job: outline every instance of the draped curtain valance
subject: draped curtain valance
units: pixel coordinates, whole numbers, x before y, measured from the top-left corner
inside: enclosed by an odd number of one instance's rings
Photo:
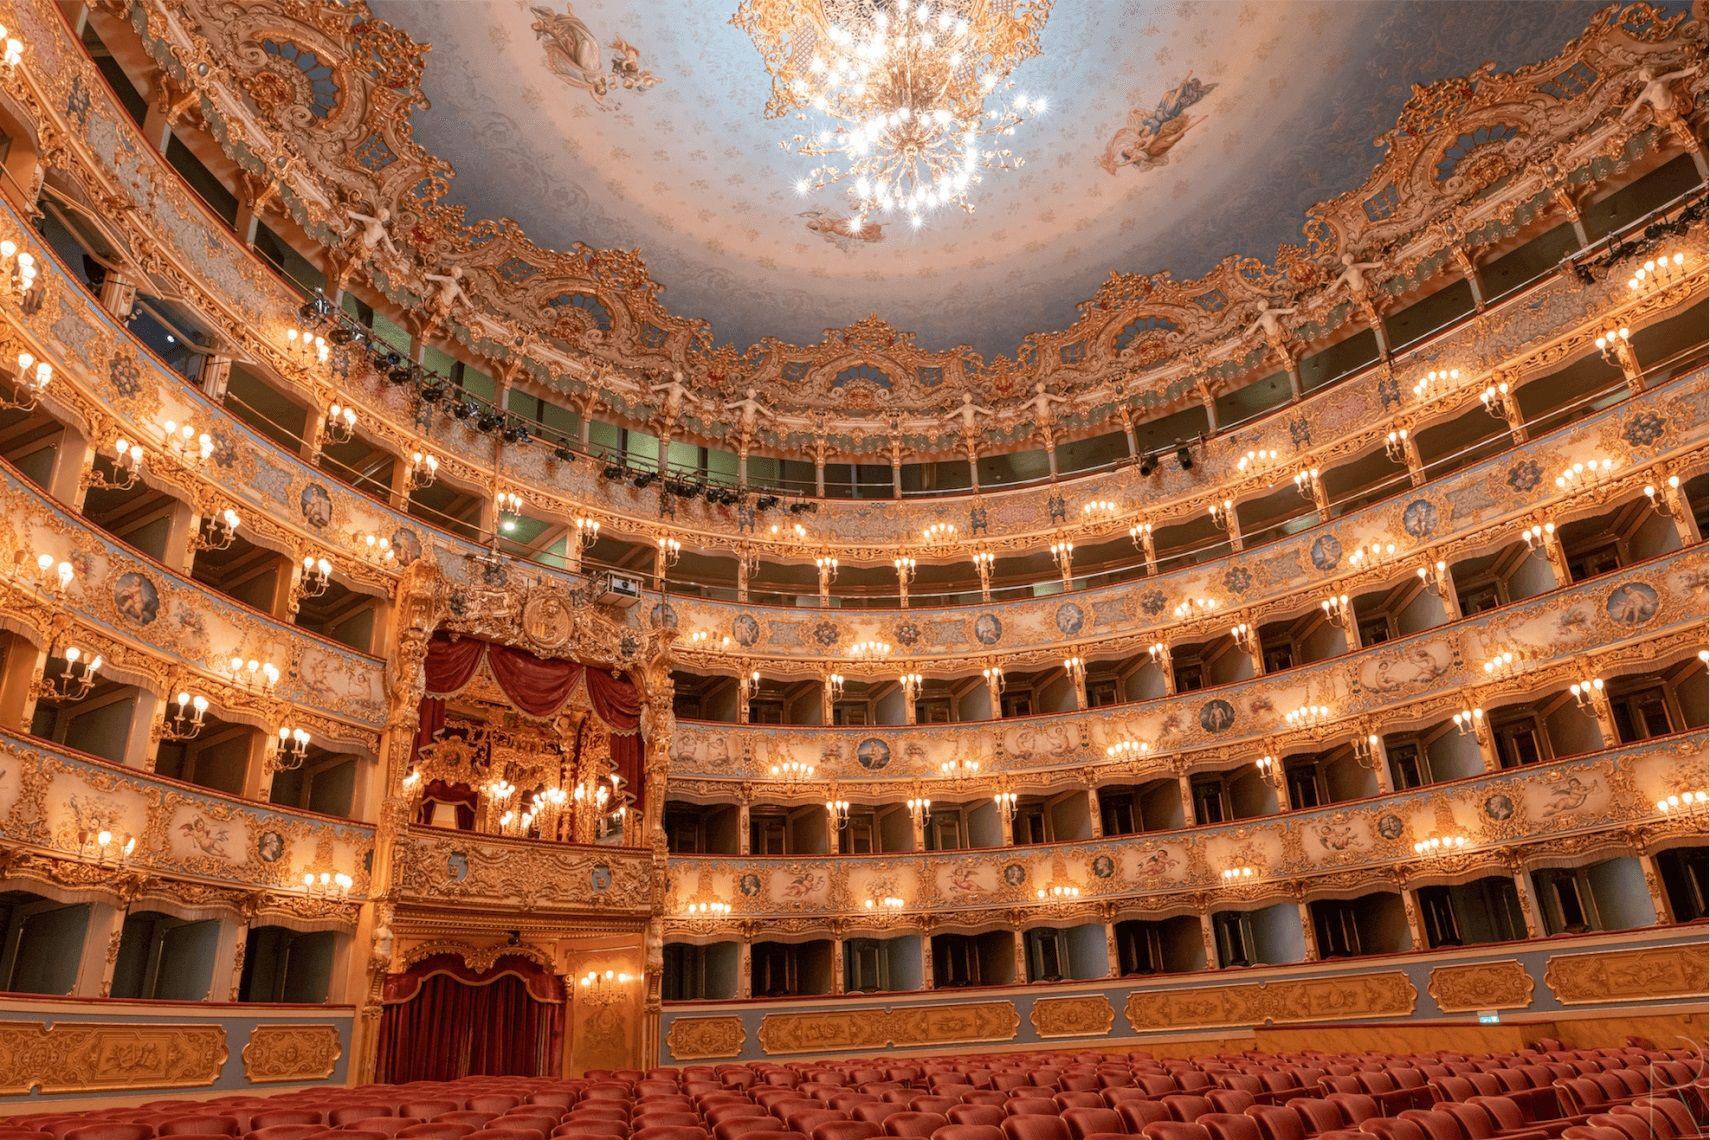
[[[426,980],[437,975],[445,975],[466,986],[485,986],[505,976],[514,976],[521,981],[532,1001],[559,1005],[567,999],[564,979],[533,959],[521,954],[501,954],[484,970],[475,970],[456,953],[439,953],[425,957],[400,973],[391,973],[386,976],[382,1000],[384,1004],[397,1004],[413,1000]]]

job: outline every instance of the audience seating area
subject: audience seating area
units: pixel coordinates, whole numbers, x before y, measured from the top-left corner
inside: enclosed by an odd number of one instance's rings
[[[579,1079],[480,1076],[445,1082],[312,1089],[261,1097],[166,1100],[98,1111],[21,1115],[0,1122],[0,1140],[142,1140],[178,1136],[225,1136],[256,1140],[786,1140],[1121,1140],[1506,1140],[1683,1140],[1706,1135],[1706,1074],[1698,1049],[1658,1049],[1641,1042],[1622,1049],[1573,1050],[1545,1041],[1530,1051],[1510,1054],[1244,1054],[1186,1059],[1155,1059],[1151,1055],[1048,1052],[915,1060],[841,1060],[796,1064],[727,1064],[591,1073]]]

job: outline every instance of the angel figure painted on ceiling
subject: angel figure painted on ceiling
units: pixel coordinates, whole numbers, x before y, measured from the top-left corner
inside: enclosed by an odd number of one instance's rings
[[[531,27],[542,44],[548,69],[570,87],[586,91],[600,109],[609,109],[606,99],[614,84],[626,90],[645,90],[660,83],[659,77],[641,67],[639,50],[621,37],[614,38],[610,48],[617,54],[611,58],[609,75],[598,37],[567,2],[562,14],[541,6],[530,7],[536,18]]]
[[[1137,107],[1130,110],[1128,120],[1113,136],[1098,163],[1112,176],[1123,166],[1145,171],[1167,164],[1171,152],[1183,139],[1189,130],[1203,120],[1204,116],[1194,117],[1187,114],[1188,109],[1199,102],[1216,89],[1217,84],[1202,82],[1191,74],[1165,95],[1152,111]]]

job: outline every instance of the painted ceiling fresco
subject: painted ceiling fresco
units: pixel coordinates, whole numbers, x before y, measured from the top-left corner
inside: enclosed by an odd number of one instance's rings
[[[431,46],[423,86],[433,105],[414,116],[417,138],[458,170],[448,201],[467,207],[470,220],[511,216],[539,243],[640,249],[673,311],[709,320],[718,339],[743,348],[766,334],[810,344],[826,329],[876,314],[918,335],[923,348],[967,343],[986,354],[1012,351],[1029,331],[1065,326],[1112,269],[1198,276],[1231,252],[1271,258],[1280,243],[1298,240],[1307,206],[1357,184],[1381,157],[1372,140],[1391,127],[1413,84],[1471,72],[1488,59],[1505,70],[1547,58],[1582,31],[1597,5],[1551,0],[1330,0],[1058,0],[1043,34],[1043,54],[1016,69],[1017,88],[1046,97],[1051,109],[1012,140],[1026,166],[986,176],[973,216],[940,212],[920,231],[883,217],[852,236],[836,189],[798,196],[793,185],[809,163],[780,146],[800,125],[763,116],[769,80],[751,41],[729,22],[735,3],[724,0],[375,0],[374,13]]]

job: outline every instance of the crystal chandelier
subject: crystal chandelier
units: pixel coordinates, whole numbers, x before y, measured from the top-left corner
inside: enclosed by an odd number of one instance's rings
[[[1003,143],[1016,127],[1045,111],[1045,100],[1014,92],[1010,74],[1019,63],[1039,53],[1038,39],[1054,0],[983,0],[742,0],[732,22],[752,38],[773,80],[767,116],[793,115],[808,126],[781,145],[816,162],[795,187],[802,194],[837,184],[849,194],[851,232],[859,233],[871,214],[906,214],[917,228],[929,212],[948,205],[972,212],[971,192],[985,171],[1018,168],[1023,162]]]

